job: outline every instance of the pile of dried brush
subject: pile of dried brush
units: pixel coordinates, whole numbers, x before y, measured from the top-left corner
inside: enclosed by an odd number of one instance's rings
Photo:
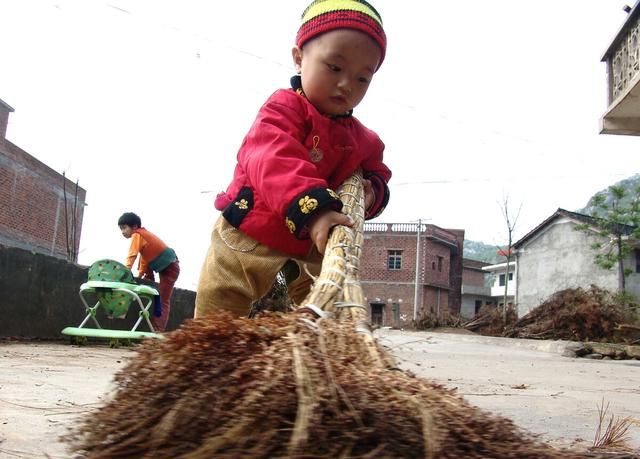
[[[424,313],[413,321],[413,327],[417,330],[431,330],[441,328],[461,328],[463,320],[460,315],[455,315],[448,312],[450,311],[444,311],[439,313]]]
[[[302,314],[266,314],[253,319],[234,319],[223,313],[189,322],[162,341],[146,342],[132,361],[115,377],[116,389],[111,399],[84,419],[66,438],[75,457],[93,458],[371,458],[567,458],[606,457],[551,449],[516,428],[509,420],[488,414],[468,404],[451,390],[396,369],[392,358],[375,342],[365,327],[362,292],[357,276],[363,217],[359,216],[354,231],[339,226],[332,234],[322,272],[305,304],[310,309],[333,311],[334,317],[313,320]],[[355,177],[353,187],[345,186],[343,200],[357,203],[346,210],[362,213],[361,179]]]
[[[588,289],[578,288],[561,290],[555,293],[550,298],[517,321],[505,330],[504,336],[510,337],[544,339],[560,339],[582,341],[613,341],[616,328],[626,320],[627,307],[609,292],[593,285]]]
[[[465,329],[482,335],[491,336],[502,336],[505,330],[505,317],[504,310],[500,307],[485,305],[480,310],[476,317],[466,322],[462,325]],[[517,315],[515,309],[510,306],[507,310],[506,324],[511,324],[517,321]]]

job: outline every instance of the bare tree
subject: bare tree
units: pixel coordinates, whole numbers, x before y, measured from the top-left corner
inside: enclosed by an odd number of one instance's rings
[[[69,215],[66,184],[67,180],[65,171],[63,171],[63,189],[64,209],[65,231],[65,239],[67,259],[71,261],[77,261],[78,252],[77,247],[77,224],[78,202],[78,197],[79,181],[77,180],[75,184],[74,198],[71,211],[71,215]]]
[[[522,206],[522,202],[519,206],[518,209],[515,213],[509,208],[509,195],[504,195],[501,203],[499,203],[502,215],[506,224],[507,230],[507,246],[504,248],[499,248],[498,253],[506,259],[503,305],[503,319],[505,326],[507,323],[508,304],[507,300],[508,296],[509,274],[510,263],[513,257],[513,236]]]

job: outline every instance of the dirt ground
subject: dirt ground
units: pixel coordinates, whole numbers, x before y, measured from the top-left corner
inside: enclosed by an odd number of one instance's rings
[[[376,334],[393,352],[402,367],[419,375],[455,388],[470,402],[482,408],[511,418],[522,428],[539,435],[546,441],[555,445],[586,447],[592,442],[597,425],[597,405],[605,401],[616,416],[640,418],[640,361],[598,361],[561,357],[565,343],[493,338],[461,334],[379,330]],[[112,377],[135,353],[135,348],[112,349],[105,345],[96,344],[80,347],[59,343],[21,342],[0,342],[0,458],[65,458],[69,456],[59,438],[77,417],[97,408],[112,388]],[[629,444],[640,449],[640,428],[629,431]]]

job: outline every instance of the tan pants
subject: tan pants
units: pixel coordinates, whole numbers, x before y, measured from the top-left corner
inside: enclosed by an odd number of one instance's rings
[[[296,304],[302,302],[308,293],[313,281],[305,271],[305,267],[313,276],[317,276],[321,270],[322,255],[314,248],[307,257],[295,258],[261,244],[229,224],[225,218],[220,216],[215,224],[211,237],[211,242],[201,272],[196,297],[195,318],[220,310],[230,311],[235,317],[247,316],[253,302],[259,299],[269,291],[278,273],[288,261],[293,260],[297,265],[300,274],[288,285],[289,295]]]

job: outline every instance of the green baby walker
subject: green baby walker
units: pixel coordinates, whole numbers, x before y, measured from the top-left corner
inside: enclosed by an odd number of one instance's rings
[[[80,286],[79,296],[85,308],[86,316],[78,327],[65,327],[61,333],[80,340],[90,337],[117,340],[135,340],[147,338],[162,338],[160,334],[155,333],[150,318],[154,304],[159,305],[159,293],[157,289],[149,285],[143,284],[136,284],[132,272],[124,265],[114,260],[104,259],[95,262],[89,267],[88,280]],[[125,318],[132,304],[139,306],[138,317],[131,330],[119,330],[102,328],[98,321],[98,312],[101,307],[107,318]],[[146,332],[137,330],[143,321],[147,322],[150,332]],[[85,327],[91,319],[97,328]],[[89,305],[95,301],[94,306]]]

